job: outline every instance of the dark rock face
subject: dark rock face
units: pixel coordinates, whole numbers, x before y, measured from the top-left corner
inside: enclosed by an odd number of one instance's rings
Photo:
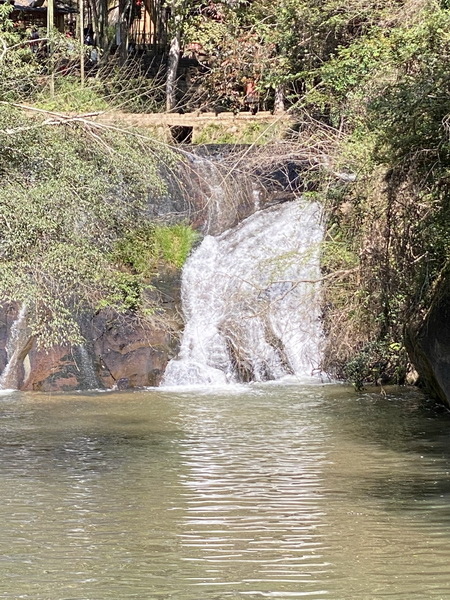
[[[160,306],[164,318],[156,319],[153,324],[139,322],[131,315],[118,317],[107,311],[85,316],[80,324],[87,345],[80,347],[55,347],[48,351],[38,350],[31,340],[18,366],[15,380],[19,389],[50,392],[89,389],[125,389],[139,387],[156,386],[160,383],[168,361],[176,355],[182,326],[180,304],[180,273],[165,274],[154,284],[157,290],[156,304]],[[167,223],[188,222],[203,234],[217,235],[234,226],[258,210],[293,198],[300,190],[298,169],[294,164],[282,165],[273,160],[266,171],[256,159],[254,169],[238,167],[243,161],[250,160],[246,148],[219,146],[191,149],[183,161],[161,174],[167,183],[167,191],[159,197],[149,199],[147,215],[149,219]],[[17,306],[8,306],[0,311],[0,373],[4,371],[8,361],[7,348],[13,325],[19,313]]]
[[[108,315],[99,314],[92,320],[93,342],[93,352],[96,359],[95,371],[103,387],[109,388],[116,387],[122,389],[134,387],[157,386],[160,382],[169,357],[173,355],[176,348],[177,342],[174,332],[160,326],[147,326],[134,322],[130,318],[121,322],[108,320]]]
[[[450,282],[446,282],[437,293],[435,300],[424,320],[419,326],[412,326],[408,329],[406,338],[408,352],[420,377],[420,383],[428,393],[450,407]]]
[[[158,386],[169,358],[173,356],[177,343],[175,332],[161,326],[134,322],[130,317],[118,320],[105,311],[95,315],[90,322],[90,331],[84,330],[87,342],[85,347],[55,347],[48,351],[39,350],[33,347],[27,358],[29,365],[24,371],[20,389],[38,391],[67,391],[79,389],[124,389],[137,387]]]
[[[75,358],[75,355],[70,348],[58,347],[54,347],[47,351],[37,350],[34,346],[28,356],[30,368],[28,376],[24,376],[22,384],[18,388],[26,390],[52,392],[53,391],[69,391],[83,388],[80,375],[80,371]]]
[[[178,312],[180,288],[179,273],[170,272],[154,284],[160,288],[159,304],[164,311],[163,318],[155,317],[153,322],[141,322],[131,315],[118,315],[108,310],[103,310],[93,315],[85,315],[79,324],[86,343],[83,347],[54,347],[49,350],[38,350],[34,344],[27,355],[18,375],[19,389],[45,392],[96,389],[121,389],[138,388],[159,385],[167,363],[176,354],[182,322]],[[1,326],[7,313],[11,329],[18,312],[16,308],[8,311],[0,311],[0,331],[2,346],[7,344],[7,326]],[[4,363],[6,366],[6,350]]]
[[[22,390],[50,392],[96,389],[125,389],[139,387],[158,386],[168,361],[176,355],[182,321],[178,311],[180,291],[180,273],[170,272],[153,282],[155,287],[153,302],[160,307],[161,316],[157,315],[151,322],[141,322],[131,315],[117,315],[107,309],[83,317],[79,323],[86,344],[82,347],[65,347],[57,346],[44,350],[37,348],[31,336],[26,337],[20,349],[20,360],[15,361],[14,370],[2,384],[6,388],[14,387]],[[0,308],[0,367],[2,374],[9,371],[9,362],[13,337],[20,311],[18,305],[8,305]]]

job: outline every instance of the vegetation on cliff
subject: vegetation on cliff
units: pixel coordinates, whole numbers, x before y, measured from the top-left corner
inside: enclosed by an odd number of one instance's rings
[[[348,375],[359,387],[366,381],[386,380],[403,381],[408,367],[403,341],[405,325],[420,319],[430,302],[436,283],[447,270],[450,253],[448,233],[450,211],[448,182],[449,160],[448,102],[450,81],[448,74],[450,12],[435,2],[404,3],[401,11],[393,11],[382,28],[377,24],[347,47],[340,47],[332,58],[320,68],[320,83],[307,96],[310,106],[335,127],[337,138],[333,170],[353,174],[355,181],[329,184],[322,187],[329,214],[328,238],[324,249],[325,267],[329,272],[342,272],[343,276],[329,279],[326,291],[328,311],[326,321],[330,339],[327,367],[340,375]]]
[[[327,236],[323,248],[325,295],[325,324],[330,342],[324,365],[329,372],[352,379],[357,386],[380,379],[403,381],[409,365],[403,342],[405,324],[422,318],[438,281],[446,273],[450,256],[448,175],[450,166],[449,123],[450,9],[443,0],[387,0],[375,4],[361,0],[303,0],[224,2],[209,5],[193,2],[173,2],[172,21],[182,57],[193,47],[203,48],[196,85],[177,98],[178,106],[201,108],[207,106],[242,109],[247,81],[255,84],[260,108],[288,109],[297,116],[298,126],[288,142],[310,152],[314,169],[305,174],[305,188],[320,196],[328,210]],[[118,310],[131,309],[149,313],[144,291],[150,274],[172,243],[162,242],[154,225],[145,221],[145,197],[161,191],[158,163],[174,159],[162,145],[152,154],[143,139],[73,121],[59,122],[24,119],[6,104],[0,112],[1,167],[5,183],[0,195],[3,234],[0,253],[3,300],[16,299],[29,305],[35,332],[49,343],[78,339],[73,315],[84,307],[110,304]],[[79,87],[66,69],[56,80],[56,97],[48,97],[46,67],[18,37],[8,17],[10,8],[4,3],[0,8],[3,48],[0,58],[0,101],[31,101],[43,107],[83,110],[124,106],[131,110],[162,110],[165,104],[159,80],[146,77],[138,58],[126,61],[118,72],[113,63]],[[173,230],[183,256],[193,240],[191,232]],[[63,39],[53,60],[64,62],[68,49]]]
[[[8,106],[0,106],[0,170],[3,184],[0,193],[0,219],[2,234],[0,242],[0,299],[1,303],[16,302],[26,306],[30,330],[40,344],[46,346],[57,344],[81,342],[77,318],[84,312],[110,306],[118,313],[129,311],[141,319],[151,318],[154,308],[147,295],[151,281],[160,266],[179,268],[195,238],[193,231],[182,225],[147,225],[148,200],[151,195],[162,195],[165,185],[159,173],[161,162],[166,166],[176,159],[162,146],[156,153],[148,149],[148,140],[136,133],[122,134],[118,131],[87,125],[76,120],[62,121],[28,117]]]

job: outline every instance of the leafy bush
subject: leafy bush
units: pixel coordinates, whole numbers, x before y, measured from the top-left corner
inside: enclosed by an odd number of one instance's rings
[[[363,389],[365,384],[373,385],[394,384],[403,384],[407,372],[408,358],[404,346],[400,343],[390,343],[383,341],[374,341],[367,344],[359,351],[345,364],[344,373],[347,379],[354,385],[355,389],[359,390]]]
[[[49,126],[38,119],[25,118],[16,110],[0,106],[0,172],[3,182],[0,192],[0,225],[2,232],[0,243],[0,302],[20,302],[27,306],[30,328],[42,345],[80,341],[76,324],[77,316],[84,312],[106,304],[118,311],[133,309],[144,317],[148,312],[145,300],[146,281],[141,272],[127,274],[127,266],[122,262],[110,259],[114,246],[120,238],[145,220],[148,194],[161,194],[164,185],[159,176],[159,161],[173,159],[161,149],[158,157],[147,151],[140,137],[121,136],[116,132],[70,124]]]
[[[72,75],[67,75],[63,77],[57,77],[55,81],[55,93],[53,97],[49,96],[48,90],[44,89],[39,91],[35,97],[35,105],[46,110],[61,112],[74,112],[78,113],[83,112],[90,112],[107,110],[110,106],[105,99],[105,95],[103,83],[99,79],[89,78],[81,86],[80,78]]]
[[[116,244],[113,256],[132,270],[132,272],[148,278],[156,274],[161,264],[165,267],[181,268],[183,265],[195,242],[198,238],[198,234],[188,225],[179,224],[163,226],[150,224],[134,228],[119,239]]]
[[[14,7],[11,3],[6,2],[0,4],[0,40],[2,49],[0,53],[0,101],[14,101],[26,98],[33,94],[36,86],[36,79],[42,70],[35,57],[32,52],[29,44],[23,44],[23,39],[21,34],[17,32],[10,18],[12,12]]]

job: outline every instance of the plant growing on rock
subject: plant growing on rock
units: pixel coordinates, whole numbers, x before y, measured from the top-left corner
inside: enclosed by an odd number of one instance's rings
[[[436,282],[448,267],[448,190],[447,181],[449,164],[446,99],[448,95],[449,12],[434,2],[423,2],[418,11],[406,11],[402,20],[393,10],[388,27],[371,29],[363,39],[354,41],[348,48],[342,47],[320,70],[321,84],[312,91],[306,100],[339,129],[340,141],[333,165],[334,172],[354,172],[356,181],[329,182],[322,188],[329,207],[329,239],[340,243],[347,252],[333,254],[333,269],[345,271],[344,278],[330,278],[325,289],[326,307],[325,319],[330,336],[329,369],[337,374],[353,378],[357,386],[372,378],[370,365],[375,362],[392,381],[398,381],[405,372],[404,328],[412,319],[417,320],[430,302]],[[348,273],[347,250],[356,257],[355,269]]]
[[[0,168],[3,184],[0,194],[0,225],[2,232],[0,243],[0,299],[2,303],[15,302],[26,305],[30,330],[42,346],[81,342],[77,318],[85,312],[107,305],[119,312],[130,310],[143,317],[151,312],[145,293],[149,283],[142,271],[129,270],[125,262],[112,252],[114,247],[134,229],[139,229],[146,218],[147,201],[149,194],[160,194],[164,186],[159,174],[160,160],[172,161],[173,157],[163,147],[157,155],[147,151],[143,138],[73,121],[45,123],[41,118],[26,117],[17,110],[4,106],[0,110]]]

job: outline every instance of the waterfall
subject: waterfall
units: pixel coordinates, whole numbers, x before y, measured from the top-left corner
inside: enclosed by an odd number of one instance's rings
[[[162,385],[203,384],[219,384],[246,381],[260,381],[278,379],[287,375],[312,376],[320,365],[322,336],[320,302],[320,243],[322,239],[321,209],[318,204],[298,199],[253,214],[235,227],[215,237],[207,236],[188,260],[183,270],[182,295],[185,328],[178,357],[168,363]]]
[[[20,372],[23,367],[23,361],[30,348],[31,339],[27,324],[27,310],[25,305],[22,305],[18,315],[11,327],[6,346],[7,362],[6,366],[0,377],[0,389],[17,389],[19,386]]]
[[[89,351],[83,344],[72,349],[73,356],[78,370],[78,379],[81,389],[90,390],[95,390],[102,387],[95,372],[94,366]]]
[[[247,174],[231,171],[224,161],[225,157],[218,149],[214,151],[203,149],[203,153],[191,157],[190,165],[191,169],[189,182],[191,199],[197,197],[201,198],[199,206],[203,221],[202,228],[203,233],[211,235],[218,235],[226,229],[232,227],[246,216],[253,213],[260,203],[261,186]]]

